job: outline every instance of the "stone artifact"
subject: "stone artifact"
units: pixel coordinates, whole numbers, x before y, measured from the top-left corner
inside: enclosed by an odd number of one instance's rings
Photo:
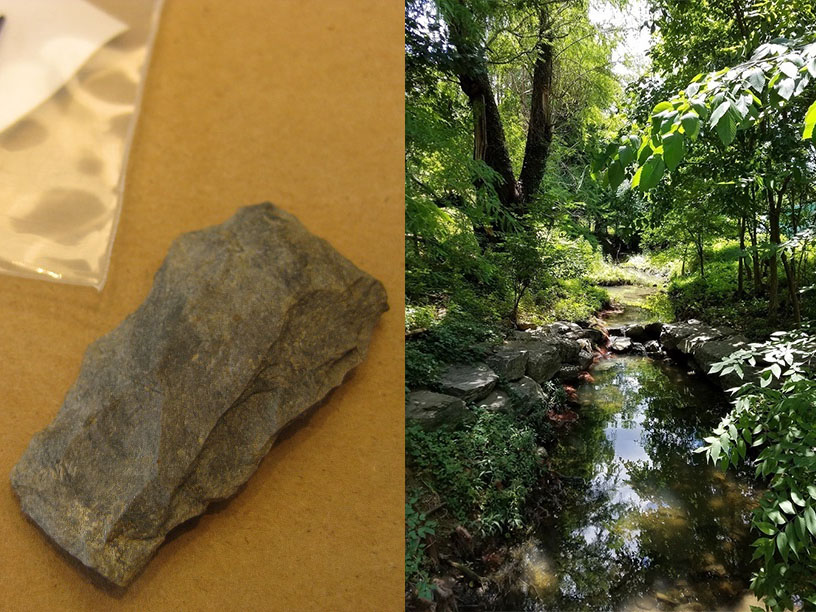
[[[181,236],[173,243],[145,302],[113,331],[88,346],[78,378],[53,422],[34,437],[10,476],[23,510],[56,544],[116,585],[125,586],[140,572],[173,527],[202,513],[211,502],[228,498],[251,476],[283,427],[327,396],[365,356],[373,328],[388,305],[382,285],[341,256],[326,242],[309,233],[293,216],[267,203],[241,209],[224,224]]]

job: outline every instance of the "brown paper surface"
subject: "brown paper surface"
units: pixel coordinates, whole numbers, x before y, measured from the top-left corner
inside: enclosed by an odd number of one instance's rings
[[[166,0],[130,161],[126,195],[107,285],[103,291],[0,276],[0,390],[0,610],[394,610],[403,606],[403,328],[403,9],[401,3],[378,0]],[[174,236],[223,221],[240,206],[267,200],[295,214],[307,227],[386,285],[391,307],[374,334],[368,360],[301,426],[275,446],[241,493],[163,546],[141,576],[121,595],[97,587],[60,555],[22,514],[7,477],[32,435],[52,421],[77,373],[86,345],[115,326],[142,302]]]

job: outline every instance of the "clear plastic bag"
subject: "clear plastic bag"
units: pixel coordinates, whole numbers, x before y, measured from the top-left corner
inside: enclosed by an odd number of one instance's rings
[[[92,4],[124,23],[128,29],[96,51],[74,76],[50,98],[24,117],[0,133],[0,272],[67,283],[93,286],[100,290],[104,285],[121,207],[129,149],[135,125],[149,57],[162,6],[162,0],[89,0]]]

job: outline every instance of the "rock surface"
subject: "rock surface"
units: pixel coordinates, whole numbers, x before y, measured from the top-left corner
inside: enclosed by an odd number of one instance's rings
[[[618,353],[626,352],[631,349],[632,345],[632,339],[624,336],[614,336],[610,345],[611,351]]]
[[[439,390],[443,393],[459,397],[467,403],[479,400],[487,396],[494,388],[498,380],[497,374],[483,362],[475,364],[454,364],[447,367],[442,374],[438,382]]]
[[[507,380],[516,380],[520,378],[525,374],[528,358],[528,354],[526,350],[509,345],[501,347],[493,354],[488,356],[485,360],[488,366],[498,375]]]
[[[114,330],[88,347],[77,379],[53,422],[34,437],[10,476],[24,512],[59,546],[114,584],[126,586],[146,564],[173,527],[203,512],[211,502],[229,497],[250,477],[282,428],[325,397],[365,356],[374,326],[387,307],[383,286],[337,253],[329,244],[310,233],[291,215],[267,203],[242,209],[222,225],[183,235],[173,243],[145,302]]]
[[[517,381],[507,383],[507,388],[510,396],[515,399],[516,407],[523,411],[528,410],[538,403],[545,402],[547,398],[542,388],[537,382],[527,377],[523,377]]]
[[[455,428],[467,420],[471,414],[467,409],[464,401],[459,398],[426,390],[421,390],[410,393],[406,396],[406,420],[417,424],[427,431],[445,428]]]
[[[499,389],[493,391],[490,395],[476,403],[477,408],[480,409],[499,412],[505,412],[509,410],[512,404],[512,400],[504,390]]]

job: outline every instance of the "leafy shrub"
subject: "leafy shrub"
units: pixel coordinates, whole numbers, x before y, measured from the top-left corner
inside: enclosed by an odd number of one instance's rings
[[[470,526],[475,531],[485,535],[518,530],[524,525],[523,514],[525,502],[545,471],[536,449],[543,441],[548,440],[551,432],[546,415],[547,409],[563,405],[563,395],[554,394],[554,387],[549,387],[549,401],[512,414],[482,410],[473,423],[456,431],[426,432],[414,425],[406,429],[406,450],[409,466],[424,484],[444,500],[446,511],[457,521]]]
[[[585,320],[598,311],[609,306],[610,300],[608,293],[603,288],[598,287],[583,279],[575,279],[560,280],[552,286],[537,292],[531,301],[523,305],[525,313],[525,320],[541,323],[563,320],[577,321]]]
[[[753,515],[752,526],[761,536],[752,544],[756,548],[754,559],[762,559],[763,567],[752,577],[751,588],[770,610],[794,609],[794,598],[816,605],[816,443],[816,378],[810,364],[816,345],[816,338],[806,328],[793,332],[778,332],[772,340],[763,344],[754,344],[733,354],[712,367],[712,372],[735,372],[742,377],[744,370],[764,362],[770,364],[762,370],[759,384],[747,383],[739,388],[734,407],[697,452],[705,452],[707,458],[727,468],[753,458],[757,478],[768,479],[768,488]]]
[[[432,600],[432,589],[429,578],[425,556],[425,542],[427,537],[435,534],[436,522],[427,518],[425,514],[417,510],[418,495],[414,494],[406,503],[405,510],[405,567],[406,583],[416,585],[418,597],[428,600]]]
[[[425,352],[414,342],[409,341],[406,345],[405,352],[405,383],[408,388],[417,388],[422,386],[431,384],[437,377],[440,369],[440,363],[433,355]]]
[[[415,329],[428,328],[433,325],[437,317],[436,307],[428,305],[423,306],[406,306],[405,311],[405,327],[406,331]]]
[[[407,340],[405,350],[406,386],[413,389],[422,386],[433,386],[442,363],[465,362],[472,362],[483,358],[491,344],[499,340],[499,335],[495,328],[485,323],[458,307],[454,307],[440,320],[433,323],[421,337]]]
[[[665,322],[673,322],[676,318],[673,304],[668,295],[664,291],[659,291],[646,297],[644,301],[643,306],[651,315],[654,320]]]

